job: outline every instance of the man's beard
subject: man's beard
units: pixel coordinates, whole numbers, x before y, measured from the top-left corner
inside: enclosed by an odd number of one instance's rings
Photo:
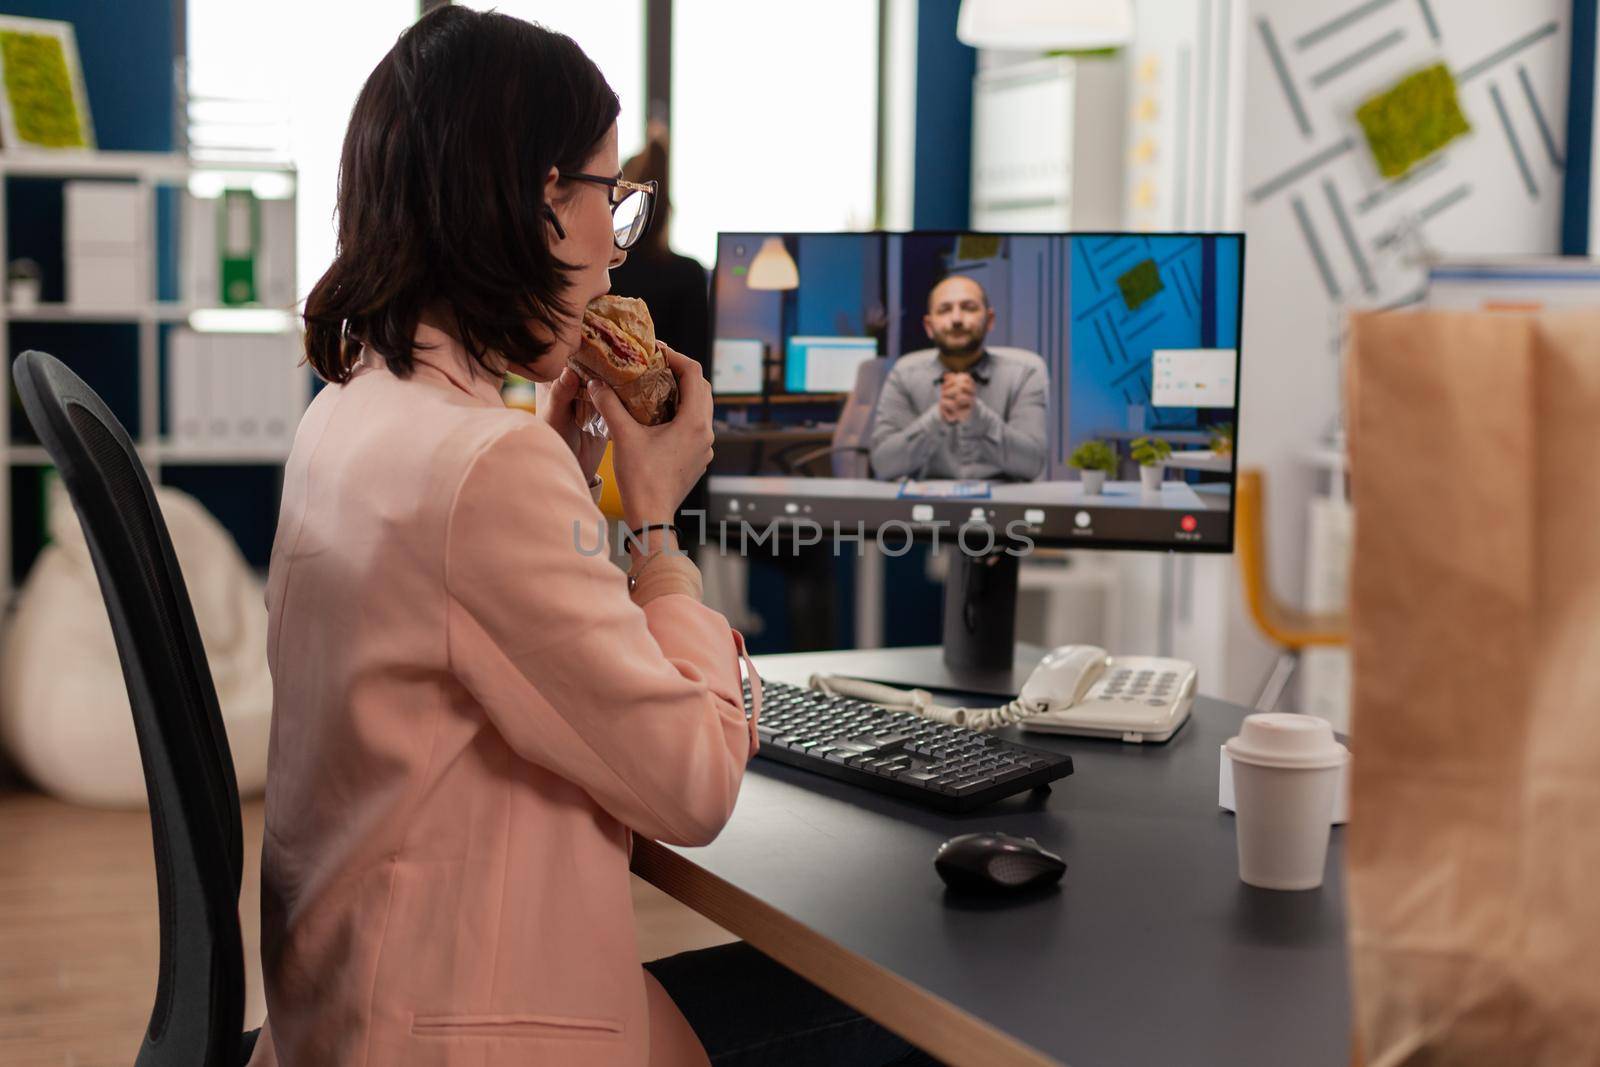
[[[981,350],[985,335],[981,333],[964,332],[954,336],[949,332],[945,332],[935,339],[936,346],[942,354],[953,358],[962,359],[968,358],[976,354]]]

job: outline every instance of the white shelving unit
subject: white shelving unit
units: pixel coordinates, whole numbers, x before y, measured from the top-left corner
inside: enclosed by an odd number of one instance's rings
[[[6,386],[10,391],[10,365],[22,349],[13,338],[11,324],[117,324],[137,326],[138,432],[135,443],[153,481],[159,483],[162,467],[276,465],[287,459],[284,450],[201,449],[172,443],[161,438],[160,416],[162,412],[160,327],[186,323],[196,311],[204,312],[214,328],[225,333],[229,315],[239,311],[241,324],[249,317],[249,332],[261,333],[261,309],[200,308],[183,301],[157,301],[157,189],[186,189],[196,173],[220,178],[223,184],[245,183],[257,176],[270,176],[281,185],[287,176],[290,197],[294,197],[295,173],[291,165],[249,161],[231,162],[195,161],[180,153],[96,152],[10,155],[0,151],[0,201],[9,178],[118,180],[135,184],[147,199],[142,288],[151,299],[141,307],[97,308],[64,303],[43,303],[28,309],[11,309],[0,292],[0,339],[4,340]],[[13,532],[12,472],[19,468],[51,465],[42,446],[13,444],[10,402],[0,404],[0,448],[4,451],[5,469],[0,479],[0,608],[9,605],[12,596]],[[0,258],[7,258],[9,224],[8,209],[0,202]],[[274,333],[298,330],[296,317],[285,309]],[[181,274],[185,243],[181,238],[172,244]],[[53,352],[71,365],[73,352]],[[285,373],[305,374],[300,367]]]

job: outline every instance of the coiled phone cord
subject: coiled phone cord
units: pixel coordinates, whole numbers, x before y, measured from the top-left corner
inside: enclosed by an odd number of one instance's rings
[[[809,677],[808,687],[824,694],[868,701],[892,710],[909,712],[930,720],[964,727],[980,732],[986,732],[1016,723],[1046,710],[1041,706],[1026,705],[1018,698],[1003,706],[986,708],[947,707],[937,704],[929,691],[921,689],[904,690],[881,684],[838,675],[814,674]]]

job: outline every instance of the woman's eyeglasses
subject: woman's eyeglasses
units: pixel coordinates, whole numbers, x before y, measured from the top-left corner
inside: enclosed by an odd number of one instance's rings
[[[632,182],[618,177],[605,177],[580,173],[562,173],[561,177],[568,180],[584,181],[609,186],[615,247],[626,250],[636,244],[647,231],[653,215],[659,184],[654,180],[643,183]]]

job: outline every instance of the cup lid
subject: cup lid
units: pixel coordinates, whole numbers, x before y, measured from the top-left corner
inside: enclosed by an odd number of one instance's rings
[[[1318,769],[1340,765],[1349,758],[1348,749],[1335,740],[1331,725],[1325,720],[1309,715],[1285,713],[1256,713],[1245,717],[1238,735],[1228,741],[1225,746],[1231,759],[1271,767]]]

